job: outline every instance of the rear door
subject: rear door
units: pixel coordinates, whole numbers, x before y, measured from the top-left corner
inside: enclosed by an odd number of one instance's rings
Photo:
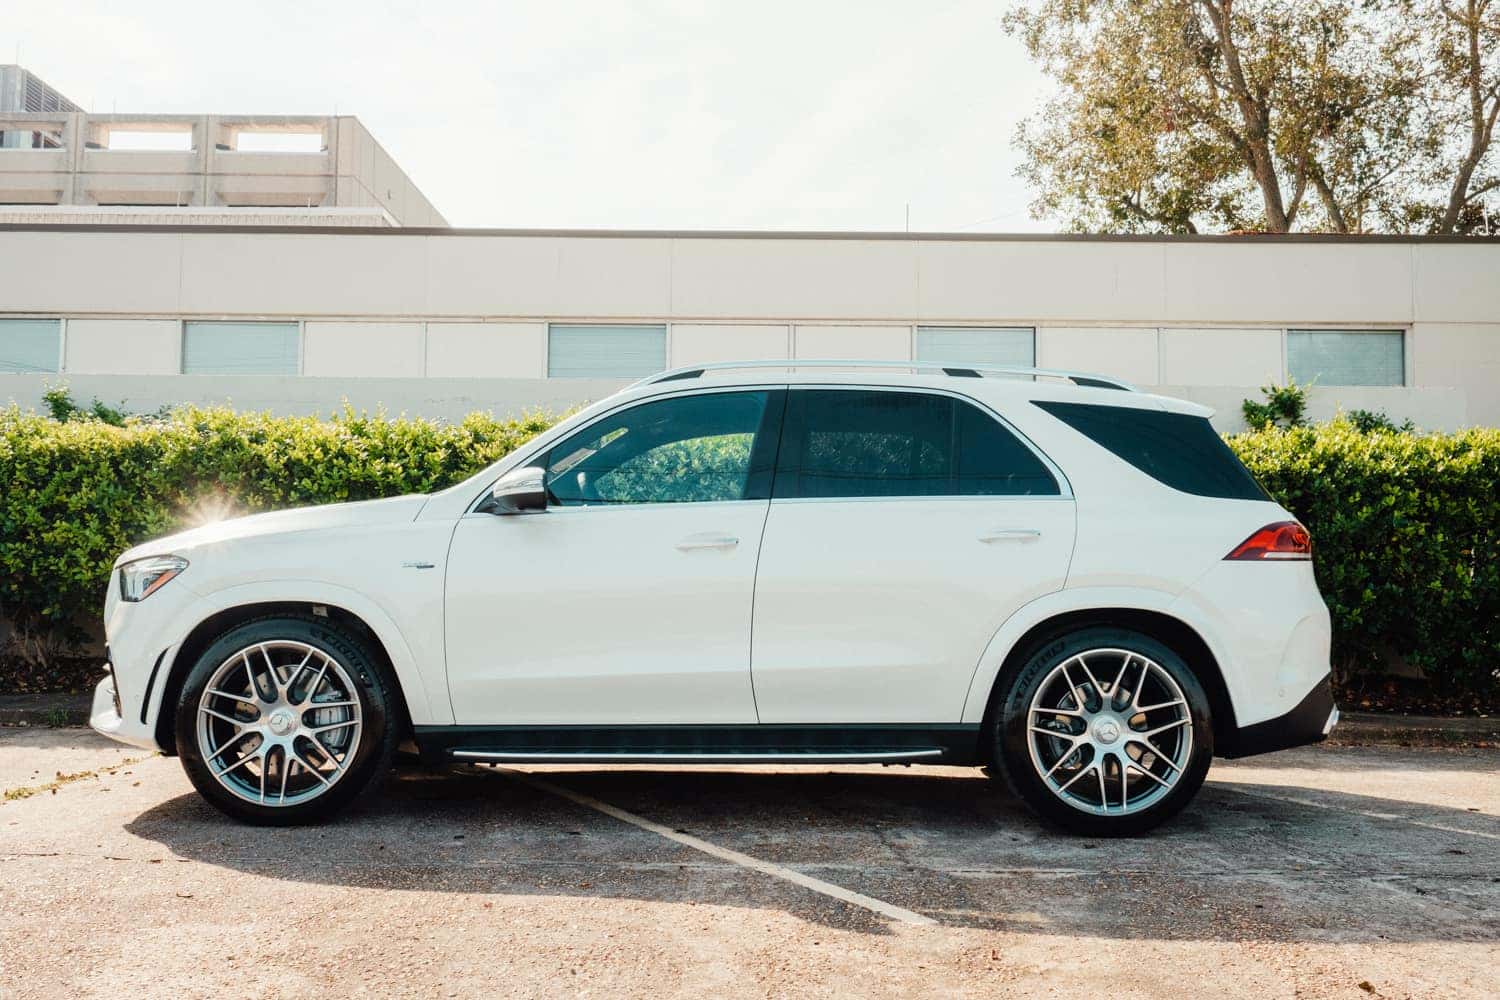
[[[756,579],[752,658],[754,693],[761,723],[955,723],[981,653],[1000,624],[1024,603],[1063,587],[1074,540],[1074,503],[1060,472],[992,412],[965,398],[936,391],[850,387],[792,387]]]

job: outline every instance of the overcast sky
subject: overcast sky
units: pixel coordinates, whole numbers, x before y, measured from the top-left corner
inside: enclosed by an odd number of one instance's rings
[[[1010,0],[740,0],[736,2],[535,0],[205,3],[201,0],[69,0],[64,4],[8,4],[0,30],[0,61],[19,61],[86,108],[100,112],[352,114],[358,116],[454,226],[902,230],[909,202],[911,230],[1019,231],[1054,228],[1030,218],[1011,143],[1017,121],[1040,102],[1047,87],[999,21]]]

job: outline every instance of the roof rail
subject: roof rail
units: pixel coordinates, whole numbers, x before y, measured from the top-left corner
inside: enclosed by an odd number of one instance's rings
[[[650,375],[630,385],[628,389],[669,381],[697,378],[711,371],[774,368],[857,368],[908,369],[914,372],[941,372],[952,377],[982,377],[992,375],[1019,377],[1040,377],[1067,380],[1079,386],[1133,391],[1138,391],[1133,384],[1108,376],[1067,370],[1018,366],[980,365],[883,359],[782,359],[715,362],[676,368]]]

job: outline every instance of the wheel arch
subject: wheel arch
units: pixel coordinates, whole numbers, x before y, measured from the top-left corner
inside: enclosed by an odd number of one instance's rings
[[[154,726],[154,735],[158,746],[166,755],[176,755],[176,704],[187,677],[199,657],[220,636],[230,629],[249,621],[278,615],[323,616],[361,636],[397,682],[395,695],[403,732],[411,732],[412,714],[408,687],[385,639],[360,615],[338,604],[301,600],[260,600],[229,605],[211,613],[197,622],[177,645],[162,689]]]
[[[1214,733],[1217,755],[1231,749],[1238,728],[1234,708],[1219,657],[1198,629],[1181,618],[1161,609],[1119,604],[1071,608],[1042,615],[1035,621],[1009,630],[1020,634],[1004,642],[1004,651],[991,672],[976,671],[976,688],[983,674],[982,690],[971,689],[965,715],[967,722],[972,712],[985,728],[992,722],[1003,684],[1020,665],[1029,651],[1048,638],[1089,626],[1111,626],[1134,630],[1165,644],[1182,656],[1204,687],[1215,722]],[[1012,623],[995,636],[998,641]]]

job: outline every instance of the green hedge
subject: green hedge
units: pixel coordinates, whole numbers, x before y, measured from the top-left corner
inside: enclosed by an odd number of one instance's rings
[[[12,408],[0,412],[0,612],[27,638],[78,640],[74,624],[98,615],[112,561],[128,546],[221,515],[433,491],[458,481],[500,457],[550,425],[553,419],[539,414],[508,421],[477,413],[456,424],[346,413],[334,419],[286,418],[220,409],[184,409],[158,419],[131,420],[123,428],[88,419],[61,422]],[[65,648],[65,643],[43,642],[50,649]]]
[[[1324,425],[1255,431],[1229,437],[1229,443],[1262,484],[1311,530],[1318,581],[1334,621],[1334,663],[1348,671],[1377,668],[1390,651],[1403,655],[1435,681],[1457,692],[1500,693],[1500,441],[1500,429],[1473,429],[1453,434],[1414,434],[1392,429],[1361,430],[1348,419]]]
[[[476,414],[455,425],[348,413],[330,421],[194,408],[116,428],[94,420],[57,421],[11,408],[0,415],[0,612],[56,653],[74,623],[97,617],[111,563],[120,551],[141,540],[188,526],[206,516],[430,491],[456,482],[544,429],[551,419],[540,414],[508,422]],[[1229,437],[1230,443],[1265,486],[1309,527],[1314,538],[1318,578],[1335,620],[1335,661],[1347,672],[1375,669],[1386,652],[1399,652],[1454,690],[1500,693],[1500,429],[1426,436],[1379,430],[1362,432],[1347,420],[1327,425],[1257,431]],[[0,689],[17,684],[0,664]]]

